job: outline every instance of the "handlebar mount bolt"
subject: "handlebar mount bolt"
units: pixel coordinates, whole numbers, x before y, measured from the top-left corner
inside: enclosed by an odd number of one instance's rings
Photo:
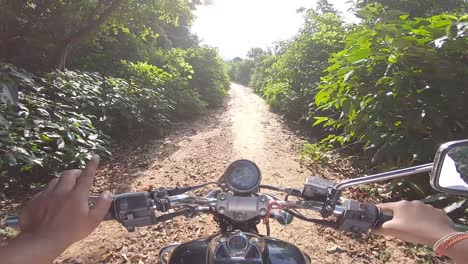
[[[260,196],[260,200],[261,202],[265,202],[269,199],[265,196]]]
[[[220,206],[217,210],[219,214],[224,214],[226,212],[226,208],[222,206]]]
[[[220,195],[219,193],[218,199],[222,201],[226,200],[226,194],[222,193]]]
[[[267,209],[263,208],[259,210],[259,215],[263,216],[267,214]]]

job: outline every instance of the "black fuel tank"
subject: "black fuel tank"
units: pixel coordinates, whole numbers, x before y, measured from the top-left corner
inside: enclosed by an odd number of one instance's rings
[[[194,240],[180,245],[173,250],[168,264],[258,264],[310,264],[310,258],[294,245],[287,242],[269,237],[266,237],[255,234],[236,231],[216,235],[207,238]]]

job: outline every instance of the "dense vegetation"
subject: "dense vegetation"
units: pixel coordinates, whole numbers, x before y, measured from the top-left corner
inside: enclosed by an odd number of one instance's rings
[[[371,158],[379,168],[388,168],[430,162],[437,148],[442,142],[468,137],[468,96],[467,92],[468,76],[467,6],[466,1],[434,1],[418,0],[406,1],[397,0],[393,1],[359,1],[354,7],[355,14],[362,20],[359,24],[347,25],[327,1],[319,1],[319,8],[306,11],[304,25],[292,40],[277,44],[275,48],[257,57],[230,63],[236,65],[248,60],[252,70],[238,80],[248,77],[251,86],[266,99],[273,109],[307,126],[320,140],[313,144],[307,144],[304,148],[304,153],[315,159],[326,159],[329,152],[338,147],[350,152],[363,154]],[[420,196],[428,193],[429,186],[409,181],[395,183],[394,190],[411,189],[410,193]]]
[[[109,0],[82,0],[78,1],[1,1],[0,8],[0,87],[1,92],[0,117],[0,178],[5,187],[13,182],[24,179],[31,180],[27,175],[43,176],[57,173],[65,168],[81,165],[95,152],[109,157],[109,141],[132,138],[136,136],[157,137],[175,121],[195,116],[203,112],[205,108],[219,105],[229,85],[229,79],[222,60],[215,49],[200,45],[196,37],[189,32],[194,8],[203,2],[184,0],[155,0],[133,1]]]

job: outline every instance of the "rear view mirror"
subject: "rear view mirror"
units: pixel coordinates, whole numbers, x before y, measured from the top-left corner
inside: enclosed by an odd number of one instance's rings
[[[431,176],[431,184],[433,188],[439,191],[461,195],[468,195],[468,140],[463,140],[459,141],[454,141],[443,144],[439,149],[436,155]]]

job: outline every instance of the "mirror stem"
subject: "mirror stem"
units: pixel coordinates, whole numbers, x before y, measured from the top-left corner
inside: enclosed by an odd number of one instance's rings
[[[433,162],[428,164],[425,164],[417,166],[382,173],[363,177],[347,180],[342,182],[335,185],[334,189],[338,191],[352,186],[365,184],[383,181],[401,177],[404,177],[412,175],[431,171],[433,166]]]

